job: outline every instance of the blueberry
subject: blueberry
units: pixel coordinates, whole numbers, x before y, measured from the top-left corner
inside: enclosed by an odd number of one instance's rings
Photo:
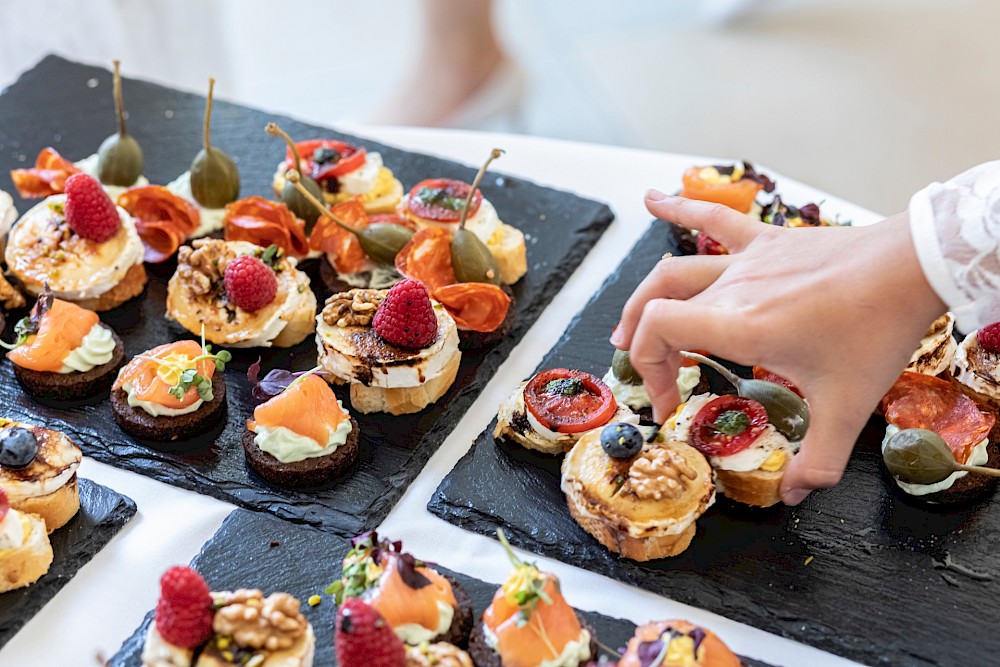
[[[12,468],[22,468],[31,464],[38,452],[38,444],[33,433],[28,430],[20,428],[12,428],[0,433],[0,466]]]
[[[631,424],[620,422],[608,425],[601,431],[601,446],[610,457],[618,459],[628,459],[638,454],[642,447],[644,439],[636,426]]]

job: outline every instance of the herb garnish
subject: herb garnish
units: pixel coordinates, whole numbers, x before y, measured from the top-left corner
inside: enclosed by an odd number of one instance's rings
[[[497,535],[515,569],[515,571],[501,587],[508,602],[519,607],[516,623],[517,627],[523,627],[530,621],[531,615],[540,601],[550,605],[554,602],[545,591],[549,578],[538,570],[535,564],[523,561],[515,554],[502,529],[498,528]]]
[[[455,212],[461,212],[465,207],[465,199],[452,195],[444,188],[432,188],[424,187],[418,191],[417,196],[422,202],[428,205],[434,205],[442,207]]]
[[[713,428],[717,431],[728,436],[735,436],[740,434],[747,430],[751,424],[750,418],[745,412],[738,410],[729,410],[720,414],[713,423]]]
[[[277,270],[277,266],[284,254],[283,250],[275,244],[271,244],[265,249],[256,251],[258,258],[266,265],[273,270]]]
[[[204,331],[203,327],[201,340],[202,354],[194,358],[181,361],[140,355],[139,358],[154,362],[160,366],[165,366],[172,372],[178,374],[177,382],[168,389],[168,394],[181,401],[184,396],[190,389],[195,388],[200,399],[207,402],[214,400],[214,394],[212,388],[212,380],[198,373],[197,363],[201,361],[212,360],[217,372],[224,372],[226,363],[232,361],[232,354],[226,350],[222,350],[215,354],[211,353],[211,345],[205,344]]]
[[[43,288],[28,316],[24,317],[15,324],[14,330],[17,335],[16,339],[11,345],[0,340],[0,346],[7,349],[12,350],[24,344],[30,336],[39,333],[41,319],[52,308],[54,297],[47,282]]]
[[[368,590],[376,586],[385,569],[382,564],[384,557],[397,559],[397,570],[405,584],[416,591],[431,585],[431,581],[417,569],[425,567],[430,563],[418,560],[408,553],[402,553],[402,542],[396,541],[380,540],[376,531],[370,531],[352,539],[352,548],[344,559],[341,578],[334,582],[325,589],[325,593],[334,597],[337,604],[341,604],[345,598],[358,598]]]
[[[545,393],[552,394],[560,394],[564,396],[573,396],[582,392],[585,388],[583,382],[577,378],[559,378],[548,382],[545,387]]]
[[[314,150],[313,157],[314,164],[323,165],[339,162],[343,157],[340,152],[332,148],[326,147],[319,147]]]

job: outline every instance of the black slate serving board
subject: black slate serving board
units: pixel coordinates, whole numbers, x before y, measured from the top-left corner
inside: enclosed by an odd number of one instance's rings
[[[232,590],[236,588],[259,588],[266,593],[286,591],[304,601],[314,594],[321,594],[325,587],[340,576],[340,563],[350,547],[349,540],[245,510],[235,510],[192,561],[191,566],[203,575],[213,590]],[[316,607],[303,606],[303,613],[313,626],[317,639],[315,667],[329,667],[336,664],[333,643],[333,624],[336,608],[330,597],[324,595],[322,603]],[[612,648],[623,647],[634,633],[635,626],[628,621],[609,617],[595,612],[581,612],[594,629],[600,642]],[[138,667],[148,627],[153,618],[151,612],[110,662],[111,667]],[[441,568],[437,568],[456,579],[470,595],[477,619],[491,601],[498,586]],[[745,667],[768,667],[763,663],[744,658]],[[507,573],[497,573],[499,579]]]
[[[136,505],[131,499],[105,487],[85,479],[79,479],[81,510],[67,525],[50,535],[54,558],[48,573],[29,587],[0,594],[0,649],[71,580],[76,573],[108,543],[136,513]]]
[[[954,509],[926,510],[906,498],[882,476],[879,449],[885,423],[874,417],[863,432],[840,486],[813,494],[798,508],[751,509],[720,499],[697,524],[698,530],[690,548],[678,557],[643,563],[624,560],[606,550],[572,520],[560,489],[559,459],[537,455],[517,445],[493,441],[493,423],[439,486],[428,509],[460,527],[492,537],[500,525],[514,544],[860,662],[875,665],[994,665],[1000,650],[1000,635],[987,629],[1000,615],[1000,511],[997,499]],[[667,223],[657,220],[540,364],[540,368],[565,366],[604,375],[613,351],[607,339],[628,296],[665,251],[679,252]]]
[[[90,457],[243,506],[265,510],[287,519],[353,535],[379,524],[527,330],[611,223],[613,214],[606,205],[508,176],[492,174],[480,187],[508,223],[518,226],[528,237],[529,274],[514,287],[517,321],[510,335],[487,351],[465,354],[454,386],[437,404],[414,416],[356,415],[362,431],[359,464],[331,488],[315,492],[292,492],[271,488],[247,469],[239,438],[254,406],[244,374],[260,353],[265,371],[278,366],[302,371],[316,365],[314,338],[288,350],[233,351],[235,358],[226,373],[229,402],[229,418],[220,436],[188,453],[170,453],[140,445],[117,429],[108,401],[71,408],[42,406],[20,390],[9,363],[0,364],[0,391],[9,398],[8,417],[43,421],[70,434]],[[105,136],[114,131],[110,72],[49,56],[0,95],[0,188],[11,190],[8,169],[32,165],[39,150],[50,144],[71,160],[91,155]],[[147,177],[154,183],[167,183],[188,168],[200,145],[204,98],[140,81],[126,80],[123,86],[130,131],[144,147]],[[233,155],[242,173],[242,195],[272,196],[270,185],[275,165],[284,157],[284,145],[263,132],[266,122],[276,119],[293,137],[304,139],[317,136],[353,139],[340,133],[217,100],[213,113],[213,143]],[[122,335],[128,358],[154,346],[191,335],[163,319],[166,285],[176,266],[171,262],[147,267],[151,277],[144,295],[101,317]],[[379,152],[407,188],[424,178],[438,176],[473,179],[475,168],[366,141],[352,140]],[[315,277],[312,284],[321,305],[327,295]],[[33,202],[17,201],[22,213]]]

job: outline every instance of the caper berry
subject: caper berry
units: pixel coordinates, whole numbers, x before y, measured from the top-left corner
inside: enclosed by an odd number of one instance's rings
[[[615,350],[612,360],[611,368],[614,376],[621,382],[630,385],[641,385],[643,380],[639,373],[635,370],[631,363],[628,351],[620,350]]]
[[[192,194],[196,201],[205,208],[216,209],[221,208],[238,198],[240,189],[240,176],[234,161],[223,151],[210,145],[210,124],[215,80],[210,77],[203,131],[203,147],[196,156],[191,166],[190,181]]]
[[[938,483],[950,476],[956,469],[956,462],[950,449],[941,436],[927,429],[903,429],[891,436],[882,449],[883,460],[889,472],[898,480],[904,483],[926,485]]]
[[[118,125],[118,132],[106,138],[98,149],[98,160],[97,171],[99,180],[104,184],[126,187],[133,185],[141,176],[144,164],[143,152],[137,140],[127,133],[121,88],[120,61],[115,60],[113,85],[116,114]]]
[[[321,214],[310,201],[303,196],[295,186],[296,185],[289,182],[283,188],[280,196],[281,200],[294,214],[305,222],[305,232],[307,237],[311,234]],[[312,178],[302,176],[301,181],[302,185],[316,198],[322,198],[322,191],[320,187]]]
[[[379,222],[370,224],[367,228],[355,232],[360,244],[366,255],[377,263],[389,266],[394,264],[396,256],[406,243],[412,239],[414,233],[405,227],[390,223]]]
[[[496,285],[500,285],[500,272],[496,260],[488,248],[477,235],[464,227],[457,230],[451,242],[451,256],[453,268],[458,282],[488,283]]]

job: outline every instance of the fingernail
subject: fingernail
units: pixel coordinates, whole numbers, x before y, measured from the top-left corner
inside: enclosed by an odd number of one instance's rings
[[[785,504],[791,506],[797,505],[803,501],[810,492],[808,489],[796,488],[787,491],[782,494],[782,499]]]
[[[649,189],[645,195],[646,200],[653,201],[661,201],[667,197],[668,195],[658,190],[654,189]]]
[[[619,323],[615,328],[612,333],[610,340],[611,344],[617,348],[624,342],[624,334],[622,331]]]

